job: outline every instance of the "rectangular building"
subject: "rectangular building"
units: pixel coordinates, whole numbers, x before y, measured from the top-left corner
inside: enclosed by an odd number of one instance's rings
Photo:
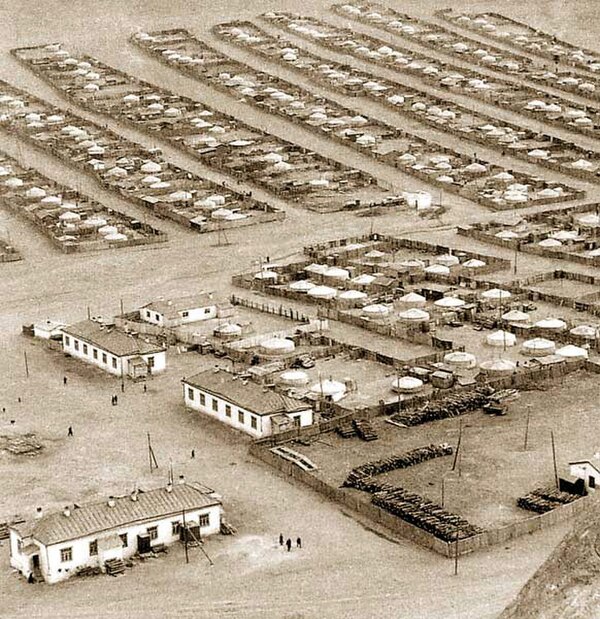
[[[155,325],[167,328],[180,326],[184,324],[217,318],[217,305],[211,292],[202,292],[194,295],[171,300],[158,300],[143,306],[139,311],[140,315],[140,319]]]
[[[135,378],[141,378],[149,374],[155,374],[164,370],[166,366],[166,348],[139,337],[128,334],[115,328],[92,320],[86,320],[67,327],[62,330],[63,350],[70,355],[99,367],[105,371],[115,375],[125,375]]]
[[[186,406],[217,419],[256,438],[267,436],[290,427],[303,427],[313,424],[313,410],[306,402],[293,398],[250,380],[244,380],[229,372],[222,370],[209,370],[195,375],[182,381],[184,390],[184,401]]]
[[[10,564],[28,579],[32,574],[36,580],[42,579],[49,583],[55,583],[68,578],[82,568],[99,567],[104,570],[106,561],[114,559],[126,559],[140,552],[147,552],[157,545],[170,545],[180,539],[184,518],[187,529],[202,537],[221,532],[222,502],[210,491],[195,484],[183,482],[145,492],[140,490],[126,496],[112,498],[102,502],[68,507],[63,510],[45,515],[39,511],[37,518],[10,526]]]

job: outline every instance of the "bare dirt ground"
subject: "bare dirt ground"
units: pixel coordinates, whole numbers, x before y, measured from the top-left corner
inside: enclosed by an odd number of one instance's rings
[[[223,495],[228,517],[239,529],[238,537],[212,539],[206,546],[216,565],[210,569],[202,555],[193,555],[190,566],[184,565],[182,549],[174,548],[167,557],[139,565],[122,577],[76,580],[55,586],[30,586],[10,572],[6,542],[0,548],[1,617],[188,617],[373,617],[490,618],[496,616],[550,552],[567,529],[562,526],[462,560],[458,577],[449,561],[403,541],[393,543],[356,522],[303,487],[296,487],[247,456],[247,439],[206,419],[187,413],[181,404],[180,378],[215,360],[171,352],[167,373],[153,380],[147,393],[128,383],[122,395],[117,381],[33,345],[19,334],[21,324],[50,317],[73,321],[83,319],[89,306],[93,314],[111,315],[118,312],[120,298],[128,311],[158,295],[184,295],[203,287],[228,295],[230,274],[248,269],[261,253],[279,259],[299,251],[304,244],[367,232],[372,222],[348,214],[310,215],[300,207],[291,207],[286,221],[228,233],[230,245],[218,246],[215,236],[200,236],[145,214],[147,220],[171,234],[168,245],[84,256],[61,256],[27,224],[9,214],[0,213],[0,231],[24,253],[23,262],[1,265],[0,292],[0,403],[7,409],[0,419],[0,434],[35,432],[46,446],[38,457],[20,457],[0,452],[0,506],[6,515],[43,505],[50,508],[130,489],[133,484],[164,483],[170,457],[176,471],[212,486]],[[144,78],[151,78],[181,93],[199,97],[196,86],[143,57],[125,43],[132,30],[185,26],[201,34],[218,20],[250,18],[262,10],[299,10],[296,2],[190,4],[189,0],[130,2],[6,1],[0,7],[0,76],[55,103],[64,104],[57,95],[20,67],[7,53],[10,47],[63,40]],[[519,19],[535,17],[534,23],[593,46],[600,27],[593,18],[592,5],[553,5],[552,13],[541,0],[526,4],[512,0],[502,8]],[[10,136],[0,135],[0,147],[59,181],[66,182],[120,210],[142,217],[139,211],[53,159],[19,146]],[[451,198],[442,223],[450,230],[456,223],[491,215],[468,201]],[[396,233],[421,229],[425,223],[414,215],[403,213],[376,218],[374,230]],[[305,547],[286,556],[275,544],[279,534],[303,537]],[[147,468],[146,431],[151,433],[161,468],[151,476]],[[526,257],[521,262],[528,273],[551,269],[551,261]],[[165,147],[166,158],[195,172],[203,168]],[[402,8],[428,14],[439,5],[410,0]],[[230,99],[213,93],[206,101],[227,111]],[[300,7],[308,13],[323,10],[323,0],[309,0]],[[495,3],[481,1],[464,3],[472,9],[495,9]],[[381,177],[383,170],[365,159],[360,166]],[[156,142],[131,131],[122,132],[151,147]],[[591,411],[581,422],[581,432],[594,423]],[[23,352],[28,354],[31,376],[25,378]],[[108,401],[113,393],[119,393],[119,405],[113,408]],[[67,426],[74,426],[75,437],[67,439]],[[290,138],[306,141],[290,127]],[[327,147],[322,140],[310,146],[318,150]],[[256,198],[274,200],[255,190]],[[428,229],[430,239],[442,230]],[[223,178],[213,171],[208,178]]]

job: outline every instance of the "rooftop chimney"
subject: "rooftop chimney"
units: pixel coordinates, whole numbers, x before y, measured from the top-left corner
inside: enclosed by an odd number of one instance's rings
[[[182,473],[179,477],[178,483],[181,484],[185,484],[185,477]]]
[[[36,518],[40,518],[43,516],[43,512],[42,507],[37,507],[35,516]]]
[[[138,500],[138,491],[136,490],[134,490],[131,494],[130,496],[131,500],[135,502],[136,501]]]
[[[71,513],[70,507],[68,506],[66,506],[63,510],[63,515],[66,517],[70,517]]]
[[[110,496],[107,503],[110,508],[115,507],[116,503],[113,496]]]
[[[172,483],[169,482],[166,487],[166,491],[169,493],[171,493],[173,489],[173,487]]]

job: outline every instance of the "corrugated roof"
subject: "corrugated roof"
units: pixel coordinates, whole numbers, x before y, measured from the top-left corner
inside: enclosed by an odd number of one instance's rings
[[[66,517],[62,511],[52,513],[37,519],[12,526],[24,537],[30,535],[44,545],[50,545],[92,535],[108,530],[122,528],[134,522],[158,519],[187,510],[197,509],[217,505],[222,503],[191,483],[174,484],[171,493],[164,487],[145,492],[141,491],[137,492],[137,501],[132,500],[131,495],[114,498],[115,507],[108,506],[108,500],[70,508],[70,515]]]
[[[258,415],[271,415],[277,413],[288,413],[306,410],[311,407],[304,402],[287,396],[269,388],[264,387],[250,380],[246,382],[229,372],[209,370],[197,374],[184,380],[184,383],[210,393]]]
[[[177,318],[179,312],[208,307],[215,305],[215,302],[212,297],[212,293],[204,291],[197,294],[170,300],[157,300],[142,306],[142,309],[148,309],[164,316],[168,319]]]
[[[149,354],[157,352],[161,352],[166,349],[159,345],[125,333],[113,327],[108,327],[94,321],[86,320],[64,328],[63,332],[76,338],[83,340],[92,345],[108,352],[115,356],[119,357],[142,354]]]

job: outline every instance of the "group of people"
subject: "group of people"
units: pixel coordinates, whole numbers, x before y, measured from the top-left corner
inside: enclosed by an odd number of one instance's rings
[[[279,537],[279,545],[283,547],[285,545],[287,549],[288,552],[291,552],[292,542],[291,538],[286,538],[288,539],[284,541],[284,537],[282,533],[281,533]],[[302,548],[302,541],[300,537],[297,537],[296,542],[296,547],[298,548]]]

